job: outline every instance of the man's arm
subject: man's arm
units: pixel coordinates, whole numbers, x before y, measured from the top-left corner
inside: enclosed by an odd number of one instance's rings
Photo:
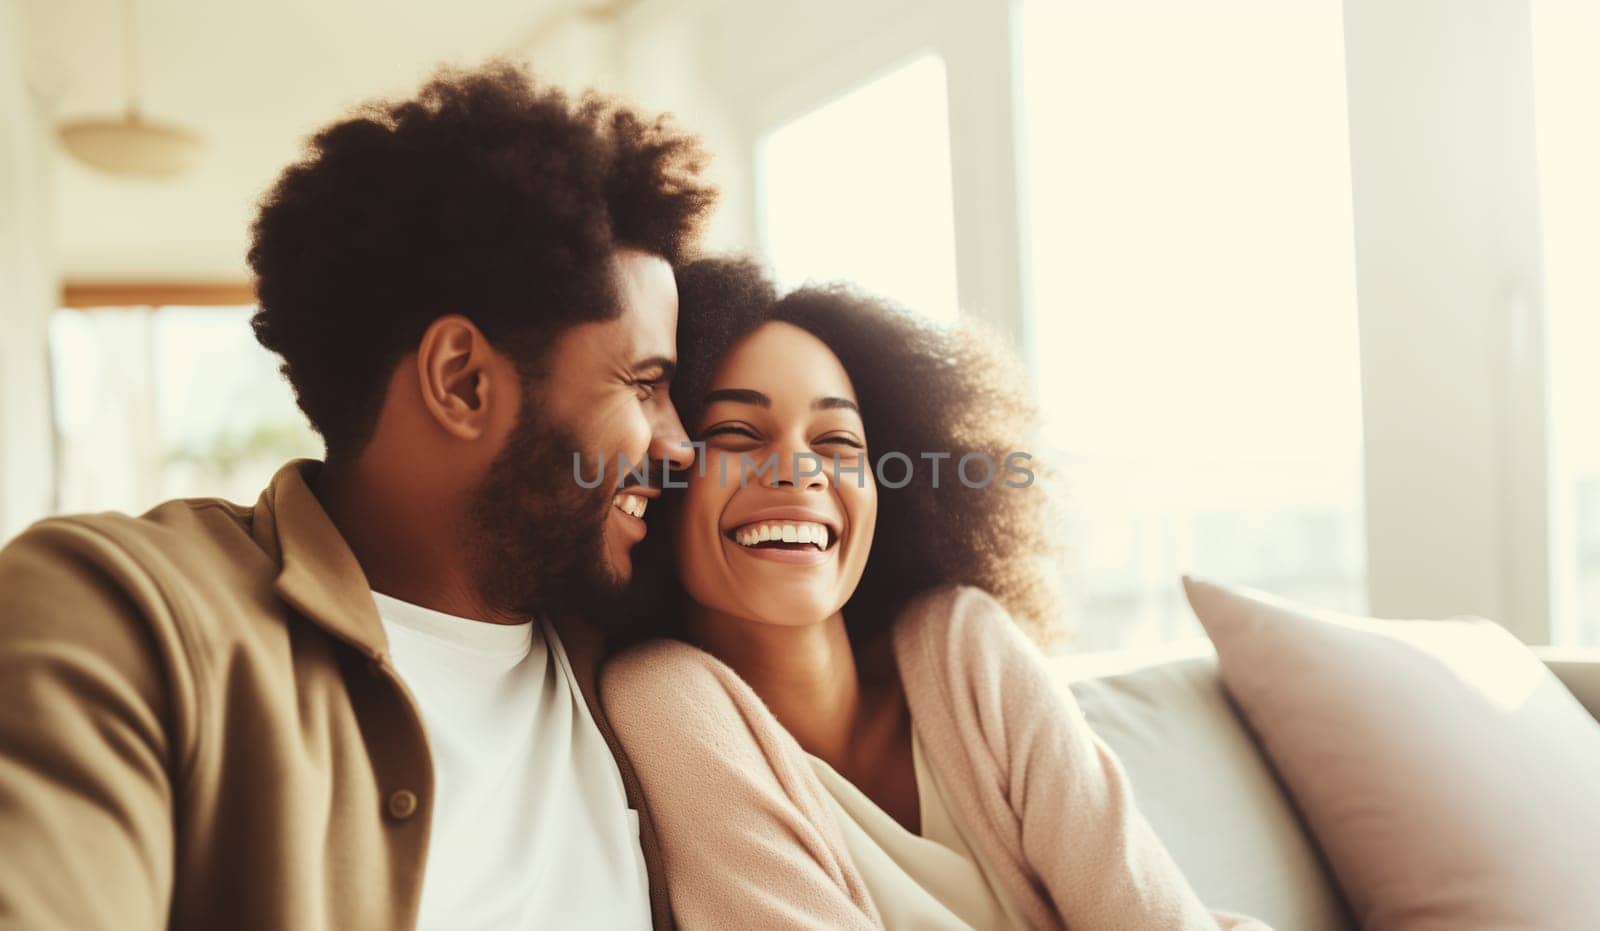
[[[174,841],[168,688],[148,626],[96,555],[100,546],[113,547],[88,525],[54,520],[36,526],[0,552],[0,744],[0,928],[142,929],[166,927],[173,879]]]

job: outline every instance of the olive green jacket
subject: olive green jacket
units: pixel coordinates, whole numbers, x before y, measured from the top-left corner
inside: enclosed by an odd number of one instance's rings
[[[0,929],[410,929],[416,922],[434,792],[431,758],[418,710],[389,659],[385,635],[362,570],[306,483],[319,463],[301,460],[283,467],[252,509],[208,498],[167,502],[138,519],[118,514],[51,518],[32,526],[0,553]],[[589,706],[617,757],[630,803],[638,811],[656,926],[671,924],[654,830],[632,769],[622,755],[596,698],[600,638],[579,624],[558,627]]]

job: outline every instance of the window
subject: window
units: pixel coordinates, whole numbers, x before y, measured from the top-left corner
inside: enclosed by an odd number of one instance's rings
[[[1198,633],[1176,577],[1189,570],[1335,610],[1366,610],[1359,369],[1341,9],[1338,1],[1183,3],[1154,0],[1024,0],[1018,9],[1027,257],[1040,395],[1069,500],[1068,539],[1075,556],[1067,584],[1081,649],[1134,646]]]
[[[50,332],[58,454],[58,511],[75,512],[113,509],[137,514],[168,498],[215,496],[252,504],[275,470],[290,458],[321,455],[321,444],[294,403],[292,391],[276,369],[277,359],[256,344],[249,323],[252,307],[165,307],[60,310],[52,318]]]
[[[1593,53],[1600,40],[1600,6],[1568,0],[1540,0],[1533,5],[1536,114],[1550,341],[1554,494],[1552,574],[1557,591],[1553,599],[1552,642],[1600,646],[1600,434],[1592,406],[1600,394],[1600,371],[1593,359],[1600,342],[1600,273],[1595,264],[1600,252],[1600,128],[1595,121],[1594,88],[1600,85],[1600,66]]]
[[[759,207],[764,250],[783,288],[811,281],[846,280],[939,321],[953,321],[957,312],[953,207],[951,193],[948,112],[943,60],[929,53],[775,129],[758,144]]]

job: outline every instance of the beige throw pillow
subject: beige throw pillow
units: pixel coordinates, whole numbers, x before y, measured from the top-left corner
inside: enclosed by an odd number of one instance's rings
[[[1600,928],[1600,726],[1531,652],[1500,626],[1476,617],[1443,621],[1384,621],[1306,609],[1262,593],[1184,577],[1187,597],[1218,651],[1222,680],[1259,738],[1328,859],[1358,923],[1379,931]]]

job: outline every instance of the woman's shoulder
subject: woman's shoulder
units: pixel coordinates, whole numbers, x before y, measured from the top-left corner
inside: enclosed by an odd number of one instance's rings
[[[626,686],[655,682],[680,676],[695,677],[716,676],[717,667],[726,665],[704,650],[680,640],[662,638],[636,644],[609,657],[602,665],[600,676],[603,684],[618,684]]]
[[[735,671],[707,651],[680,640],[657,639],[631,647],[608,659],[600,669],[600,700],[613,725],[676,723],[696,720],[694,710],[723,712],[760,704],[760,700]],[[702,724],[718,720],[716,714],[698,719]]]
[[[936,663],[948,672],[1038,661],[1038,651],[1000,601],[982,589],[966,585],[949,585],[935,588],[914,597],[902,611],[895,625],[896,653],[903,667],[908,663]]]
[[[1071,716],[1072,696],[1059,688],[1044,656],[999,600],[981,589],[968,586],[949,586],[927,592],[910,602],[895,627],[895,654],[913,715],[932,716],[960,723],[969,728],[997,724],[1023,712],[1039,721]]]
[[[704,650],[682,641],[658,640],[632,647],[609,660],[601,670],[600,699],[607,719],[644,786],[653,806],[723,818],[738,810],[747,818],[758,808],[767,817],[782,807],[784,797],[804,811],[803,817],[818,823],[826,810],[820,785],[816,784],[803,751],[758,696],[731,667]]]

